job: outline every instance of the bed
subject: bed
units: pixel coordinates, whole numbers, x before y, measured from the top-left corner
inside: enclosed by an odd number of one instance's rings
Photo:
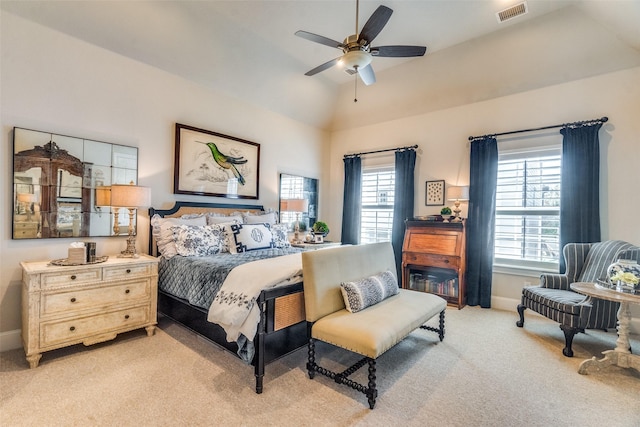
[[[211,315],[208,305],[210,300],[220,301],[219,288],[203,298],[192,290],[179,292],[178,288],[191,286],[209,273],[202,272],[195,278],[186,272],[195,271],[198,264],[208,264],[209,260],[233,258],[236,262],[238,255],[217,254],[209,257],[190,257],[175,256],[169,259],[161,258],[159,268],[158,311],[171,319],[222,347],[254,367],[256,393],[262,393],[265,368],[267,364],[306,345],[307,341],[307,330],[304,309],[303,284],[300,276],[296,276],[276,286],[261,290],[255,299],[256,327],[255,338],[251,339],[227,342],[227,331],[220,325],[207,320]],[[205,214],[219,217],[240,212],[258,216],[266,214],[262,206],[234,204],[218,204],[191,202],[176,202],[172,208],[166,210],[149,208],[151,223],[149,253],[158,257],[158,243],[153,228],[158,224],[159,218],[193,218]],[[253,257],[257,265],[271,261],[267,259],[282,255],[293,257],[302,250],[298,248],[287,248],[256,251],[252,254],[262,253]],[[190,262],[175,274],[175,270],[181,262]],[[253,347],[249,351],[242,349],[248,345]],[[208,271],[213,271],[215,267],[207,265]],[[283,260],[288,257],[284,256],[278,260]]]

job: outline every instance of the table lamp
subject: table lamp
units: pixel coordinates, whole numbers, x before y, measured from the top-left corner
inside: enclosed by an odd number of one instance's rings
[[[126,250],[121,252],[120,257],[126,257],[137,258],[135,239],[134,213],[137,208],[150,205],[150,188],[146,187],[137,186],[132,183],[129,185],[115,184],[110,187],[110,206],[116,208],[116,212],[121,208],[127,208],[129,211],[129,220],[127,244]],[[115,221],[117,224],[117,216],[114,216]],[[114,224],[114,233],[117,227]]]
[[[460,206],[460,201],[468,201],[469,197],[469,186],[452,186],[448,188],[448,201],[454,201],[455,208],[453,210],[455,218],[450,222],[461,222],[462,220],[459,215],[461,211]]]
[[[295,212],[296,216],[296,221],[294,227],[294,243],[302,243],[299,237],[300,228],[299,225],[300,217],[300,213],[308,211],[309,201],[306,199],[285,199],[281,201],[281,211]]]
[[[39,201],[36,195],[32,193],[17,193],[17,201],[23,204],[25,208],[27,215],[27,221],[32,221],[33,205],[35,203]]]

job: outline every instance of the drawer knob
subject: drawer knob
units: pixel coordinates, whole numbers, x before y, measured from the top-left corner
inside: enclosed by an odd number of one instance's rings
[[[446,260],[445,258],[444,263],[448,263],[447,264],[450,262],[447,258]]]
[[[126,272],[127,273],[131,273],[131,269],[127,269]]]
[[[130,316],[128,314],[124,316],[126,318],[124,319],[129,319]]]
[[[125,292],[125,294],[129,294],[130,293],[130,289],[126,289]]]
[[[68,329],[71,331],[75,331],[75,327],[73,326],[72,326]]]
[[[76,279],[76,275],[71,275],[70,278],[71,280],[75,280]]]
[[[72,303],[75,303],[76,302],[76,298],[74,297],[70,299],[71,304]]]

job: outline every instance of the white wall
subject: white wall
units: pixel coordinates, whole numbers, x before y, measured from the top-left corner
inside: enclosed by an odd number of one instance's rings
[[[254,203],[277,208],[279,172],[287,172],[321,179],[322,145],[329,139],[325,133],[266,110],[239,101],[172,75],[22,19],[2,11],[1,16],[1,113],[2,149],[0,153],[2,195],[0,254],[0,349],[19,346],[21,269],[19,261],[52,259],[66,257],[68,243],[74,239],[11,240],[12,139],[11,130],[15,126],[139,147],[139,184],[152,188],[152,206],[167,209],[176,200],[197,200],[226,203]],[[176,122],[190,125],[257,142],[261,147],[259,200],[238,200],[179,195],[173,195],[173,168],[174,126]],[[117,253],[125,247],[124,238],[97,238],[98,255]],[[138,249],[146,253],[148,238],[148,216],[145,209],[139,212]]]
[[[415,215],[439,214],[439,208],[425,206],[425,180],[444,179],[448,185],[467,185],[469,177],[469,148],[468,137],[597,118],[608,115],[609,119],[600,132],[601,148],[601,205],[602,239],[622,239],[640,246],[640,174],[637,169],[640,164],[640,67],[613,73],[509,96],[389,122],[333,133],[331,140],[330,181],[331,188],[343,188],[343,155],[372,149],[389,148],[413,144],[419,145],[416,169],[415,194]],[[525,282],[537,283],[537,278],[498,274],[494,274],[492,306],[514,310],[520,298],[522,288]],[[342,193],[334,192],[330,209],[329,224],[340,224],[342,212]],[[636,317],[640,317],[639,307],[634,307]],[[463,213],[465,217],[467,205],[463,204]],[[389,162],[393,163],[393,155],[389,155]]]

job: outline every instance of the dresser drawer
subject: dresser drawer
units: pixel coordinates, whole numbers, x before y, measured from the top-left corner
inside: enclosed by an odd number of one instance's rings
[[[50,287],[58,285],[71,285],[79,283],[83,283],[101,281],[102,271],[100,268],[87,268],[82,270],[62,272],[42,274],[42,283],[43,287]]]
[[[80,310],[100,306],[106,306],[125,303],[129,301],[142,300],[150,300],[150,279],[146,279],[113,286],[105,286],[87,289],[77,289],[65,292],[47,293],[42,293],[41,306],[41,314],[42,316],[75,310]]]
[[[102,333],[119,330],[139,327],[149,323],[150,311],[148,306],[140,306],[128,309],[87,317],[51,322],[46,322],[41,324],[40,333],[40,339],[41,347],[50,346],[69,341],[74,341]]]
[[[151,264],[138,264],[134,265],[123,266],[107,267],[104,268],[104,275],[103,279],[105,280],[124,279],[138,277],[142,277],[151,275]]]
[[[459,269],[460,261],[459,257],[454,257],[443,255],[419,253],[412,253],[403,253],[403,263],[406,265],[421,265],[437,267],[448,269]]]

